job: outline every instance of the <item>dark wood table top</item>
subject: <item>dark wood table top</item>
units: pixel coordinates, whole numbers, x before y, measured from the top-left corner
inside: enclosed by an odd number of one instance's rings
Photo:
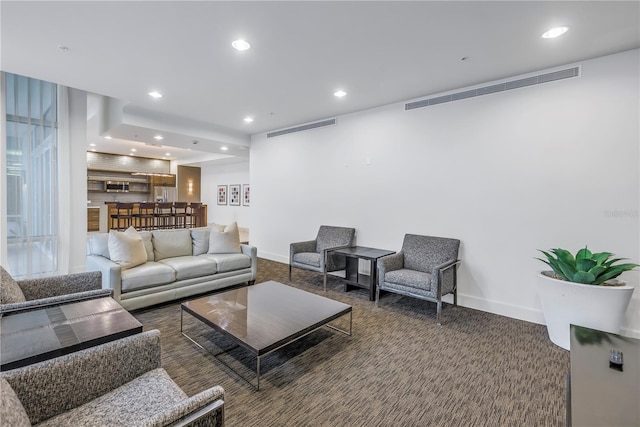
[[[573,426],[640,426],[640,340],[584,327],[570,325],[570,368],[571,422]]]
[[[339,249],[331,250],[332,253],[355,257],[370,260],[374,260],[388,255],[395,254],[395,251],[367,247],[361,246],[353,246],[351,247],[341,248]]]
[[[13,369],[56,357],[93,346],[142,332],[142,324],[111,297],[105,297],[41,309],[4,315],[0,319],[0,370]]]
[[[206,324],[227,336],[256,355],[260,356],[280,347],[352,311],[352,306],[331,299],[273,281],[263,283],[224,292],[182,303],[183,309]]]

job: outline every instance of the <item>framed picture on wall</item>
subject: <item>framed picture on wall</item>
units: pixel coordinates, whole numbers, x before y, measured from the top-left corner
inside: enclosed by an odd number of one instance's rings
[[[225,185],[218,185],[217,188],[217,204],[220,205],[227,205],[227,186]]]
[[[240,206],[241,194],[241,185],[237,184],[238,185],[229,185],[229,205],[234,206]]]
[[[243,206],[250,206],[250,185],[248,184],[244,184],[243,187]]]

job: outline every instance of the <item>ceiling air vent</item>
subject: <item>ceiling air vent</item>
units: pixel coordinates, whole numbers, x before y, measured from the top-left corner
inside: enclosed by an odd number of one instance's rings
[[[405,104],[405,110],[410,110],[418,108],[440,104],[483,95],[544,83],[574,77],[579,77],[580,73],[580,67],[574,67],[566,69],[542,74],[491,85],[437,97],[413,102]]]
[[[303,125],[281,130],[267,133],[267,138],[270,138],[280,136],[286,134],[303,131],[336,124],[336,118],[326,120]]]

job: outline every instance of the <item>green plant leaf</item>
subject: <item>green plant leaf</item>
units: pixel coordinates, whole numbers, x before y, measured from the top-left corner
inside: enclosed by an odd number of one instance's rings
[[[585,247],[585,248],[579,250],[576,255],[576,260],[585,259],[591,259],[592,255],[591,250],[590,252],[586,246]]]
[[[563,249],[553,249],[551,252],[555,254],[560,262],[574,269],[575,269],[575,259],[573,255],[568,251]]]
[[[596,253],[592,255],[591,259],[593,259],[599,265],[603,264],[609,257],[613,255],[612,253],[606,252],[602,252],[600,253]]]
[[[594,284],[600,284],[606,281],[617,277],[621,274],[626,271],[631,270],[639,265],[636,264],[628,263],[626,264],[621,264],[610,267],[605,273],[598,277]]]
[[[572,276],[572,280],[571,281],[578,283],[587,284],[591,284],[595,281],[596,277],[592,274],[591,273],[582,271],[578,271]]]
[[[590,259],[578,259],[580,258],[576,259],[576,267],[578,271],[588,272],[590,270],[597,265],[596,262]]]
[[[599,265],[597,265],[588,271],[596,277],[596,279],[603,273],[607,270],[607,268],[603,266]]]

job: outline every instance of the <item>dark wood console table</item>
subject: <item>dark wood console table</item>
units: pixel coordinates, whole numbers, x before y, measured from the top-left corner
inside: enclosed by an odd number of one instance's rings
[[[350,247],[330,250],[331,254],[338,254],[346,256],[345,288],[345,292],[348,291],[350,286],[360,287],[369,290],[369,298],[372,302],[375,298],[375,292],[377,284],[377,260],[382,257],[396,253],[388,250],[359,246]],[[358,269],[359,259],[370,261],[370,275],[360,274]]]
[[[21,367],[122,338],[131,335],[142,332],[143,327],[141,323],[111,297],[105,297],[41,309],[4,315],[0,316],[0,370],[4,371]]]

